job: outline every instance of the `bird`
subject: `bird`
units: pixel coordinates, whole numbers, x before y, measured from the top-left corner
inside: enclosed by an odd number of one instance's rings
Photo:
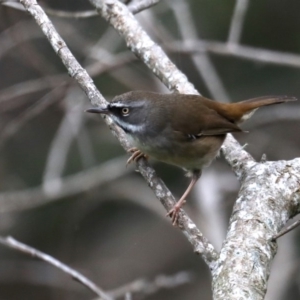
[[[88,112],[108,115],[115,123],[124,130],[132,147],[127,151],[132,153],[126,164],[142,159],[154,158],[159,161],[182,168],[191,179],[190,183],[183,195],[166,215],[171,217],[173,225],[177,224],[180,210],[185,202],[187,197],[200,177],[203,168],[209,166],[216,157],[228,133],[244,132],[238,125],[251,117],[258,108],[265,106],[298,100],[294,97],[284,96],[264,96],[234,103],[225,103],[212,100],[199,95],[173,93],[165,94],[146,91],[132,91],[114,97],[112,101],[105,106],[92,108],[85,110]]]

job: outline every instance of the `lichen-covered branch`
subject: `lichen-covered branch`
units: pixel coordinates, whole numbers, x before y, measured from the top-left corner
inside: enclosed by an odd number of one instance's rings
[[[291,161],[283,161],[256,163],[249,161],[245,166],[246,171],[243,176],[241,188],[231,216],[227,237],[221,251],[217,266],[213,271],[213,286],[214,300],[238,299],[240,300],[257,299],[264,299],[270,272],[270,265],[276,253],[277,245],[272,239],[275,234],[279,232],[290,218],[299,213],[300,209],[300,157]]]

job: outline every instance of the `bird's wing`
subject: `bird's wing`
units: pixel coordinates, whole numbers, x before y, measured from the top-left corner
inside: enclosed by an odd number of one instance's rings
[[[173,131],[181,132],[186,135],[197,136],[201,136],[220,135],[233,132],[240,132],[243,130],[234,123],[219,114],[214,110],[209,108],[205,105],[204,105],[199,101],[187,101],[183,107],[176,107],[177,105],[176,103],[172,109],[171,124]]]

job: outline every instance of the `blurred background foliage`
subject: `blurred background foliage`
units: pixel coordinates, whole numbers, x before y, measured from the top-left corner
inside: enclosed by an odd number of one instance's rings
[[[126,157],[123,150],[99,117],[83,113],[90,106],[85,95],[68,75],[64,67],[37,26],[25,12],[0,5],[0,189],[0,235],[11,235],[19,240],[51,255],[80,271],[106,290],[112,290],[137,279],[144,278],[151,280],[162,274],[173,275],[183,271],[193,275],[191,281],[171,289],[165,288],[144,297],[151,299],[200,299],[212,299],[209,273],[201,258],[193,254],[191,246],[178,229],[172,227],[162,207],[133,166],[125,168]],[[78,60],[90,73],[101,92],[107,99],[124,92],[141,89],[168,93],[168,89],[126,48],[125,43],[101,17],[79,18],[61,18],[50,14],[51,20]],[[170,57],[204,96],[214,98],[211,91],[199,73],[191,54],[172,50],[171,43],[182,39],[178,17],[174,11],[174,5],[184,4],[196,29],[198,39],[226,42],[236,1],[203,0],[175,1],[168,0],[138,14],[137,18],[153,39],[168,50]],[[91,292],[51,266],[0,246],[0,299],[93,299]],[[215,54],[208,54],[230,100],[236,101],[268,94],[285,94],[300,97],[300,67],[276,65]],[[243,45],[298,54],[300,50],[300,2],[296,0],[250,1],[246,14],[241,39]],[[238,183],[221,156],[204,174],[186,207],[187,212],[219,249],[225,236],[230,213],[238,191]],[[235,135],[242,144],[248,143],[247,149],[257,160],[265,153],[270,160],[291,159],[299,156],[300,141],[299,134],[299,102],[260,110],[243,128],[251,133]],[[272,270],[268,299],[300,299],[299,257],[297,231],[281,240],[275,264]],[[156,170],[177,197],[184,191],[188,182],[182,171],[173,167],[153,162]],[[42,7],[73,12],[93,9],[87,0],[40,1]],[[132,299],[140,299],[144,295],[136,294]],[[214,202],[206,203],[212,198]]]

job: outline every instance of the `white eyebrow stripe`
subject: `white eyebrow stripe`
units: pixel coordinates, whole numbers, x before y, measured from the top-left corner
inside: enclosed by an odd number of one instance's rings
[[[126,104],[128,103],[117,102],[113,102],[109,104],[111,108],[112,107],[118,107],[116,108],[124,107],[140,107],[144,105],[144,101],[142,99],[141,101],[133,102]]]
[[[116,102],[108,104],[111,106],[109,107],[124,107],[125,106],[124,103]]]

